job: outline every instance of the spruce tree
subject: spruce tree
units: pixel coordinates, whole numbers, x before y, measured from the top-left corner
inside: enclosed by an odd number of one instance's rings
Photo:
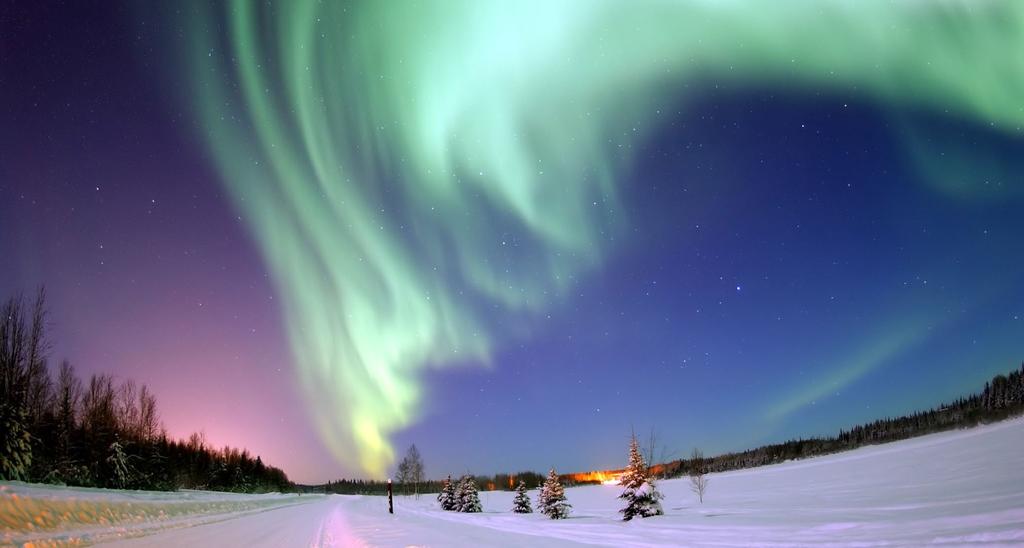
[[[660,502],[663,496],[656,488],[653,479],[649,476],[647,466],[642,455],[635,434],[631,440],[629,455],[629,464],[622,477],[620,483],[625,489],[619,498],[626,500],[626,506],[620,511],[624,516],[625,521],[631,520],[634,516],[647,517],[664,514]]]
[[[572,506],[568,503],[564,493],[564,489],[560,482],[557,474],[555,470],[551,469],[540,495],[539,511],[552,519],[563,519],[568,517]]]
[[[31,435],[27,425],[28,415],[26,408],[17,405],[12,401],[2,401],[0,405],[0,426],[2,434],[0,438],[0,480],[27,480],[29,469],[32,463]]]
[[[538,491],[536,507],[538,512],[543,513],[545,508],[546,508],[548,495],[546,482],[538,484]]]
[[[516,495],[514,499],[514,505],[512,511],[515,513],[532,513],[533,511],[529,497],[527,493],[526,481],[520,480],[516,490]]]
[[[126,454],[122,445],[119,441],[115,441],[108,447],[109,454],[106,460],[111,470],[110,485],[115,488],[120,489],[128,488],[133,483],[135,476],[135,472],[130,463],[128,455]]]
[[[461,479],[457,491],[458,511],[468,513],[477,513],[482,512],[482,506],[479,497],[475,481],[471,475],[466,475]]]
[[[445,481],[442,489],[438,496],[438,501],[442,510],[449,511],[457,510],[458,502],[456,495],[456,488],[451,479],[450,474]]]
[[[461,512],[461,502],[464,495],[465,484],[464,480],[465,476],[462,476],[454,486],[452,498],[452,511]]]

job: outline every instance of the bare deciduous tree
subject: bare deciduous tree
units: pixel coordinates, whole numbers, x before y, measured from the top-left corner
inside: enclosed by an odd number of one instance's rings
[[[130,438],[138,438],[140,434],[139,421],[139,410],[137,406],[137,386],[134,380],[130,379],[126,379],[121,385],[118,393],[117,412],[121,430],[127,433]]]
[[[411,484],[413,488],[413,493],[418,496],[418,484],[424,480],[424,468],[421,456],[414,443],[410,447],[406,455],[398,465],[396,472],[396,481],[408,492],[408,486]]]
[[[138,401],[140,436],[142,440],[152,440],[157,438],[161,427],[157,410],[155,397],[149,390],[147,385],[143,384],[139,392]]]
[[[37,424],[51,402],[52,386],[46,368],[46,360],[50,345],[45,333],[46,323],[45,291],[41,287],[34,302],[29,308],[21,296],[8,299],[0,312],[0,396],[11,407],[26,412],[29,423]]]
[[[42,421],[46,410],[50,409],[52,402],[52,383],[46,367],[47,356],[51,347],[50,342],[46,335],[47,312],[45,303],[46,297],[45,289],[40,287],[31,310],[31,325],[29,331],[25,374],[26,404],[31,424],[37,425]]]
[[[113,437],[118,427],[117,408],[117,393],[111,376],[103,374],[93,374],[82,396],[82,427],[90,436],[99,437],[106,442],[108,437]]]
[[[208,446],[204,430],[197,432],[193,432],[188,439],[187,443],[187,447],[194,451],[207,451]]]
[[[658,437],[656,429],[652,427],[646,444],[641,451],[648,466],[648,474],[655,479],[665,479],[667,476],[667,468],[664,464],[673,459],[673,452],[668,449],[664,444],[658,445]]]
[[[709,481],[707,477],[707,465],[701,450],[696,447],[691,454],[690,467],[690,475],[691,489],[697,496],[700,503],[702,503]]]

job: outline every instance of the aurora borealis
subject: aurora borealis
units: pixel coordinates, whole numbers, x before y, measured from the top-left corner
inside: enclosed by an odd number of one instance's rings
[[[855,421],[932,405],[1021,360],[1024,324],[1022,231],[1024,132],[1024,4],[1008,1],[860,2],[773,2],[681,0],[641,2],[233,2],[108,10],[106,39],[89,31],[39,44],[61,56],[65,73],[27,72],[37,86],[3,85],[11,100],[3,143],[28,142],[7,147],[0,189],[8,196],[31,196],[44,210],[6,200],[0,248],[21,267],[0,277],[5,292],[47,282],[72,332],[96,330],[57,350],[103,358],[81,366],[158,379],[172,366],[211,376],[236,402],[267,401],[255,415],[307,423],[258,437],[259,419],[230,427],[233,443],[294,446],[309,454],[328,449],[334,460],[282,462],[300,480],[355,474],[383,477],[405,443],[416,442],[431,471],[607,467],[631,425],[657,428],[672,448],[738,449],[781,437],[834,431]],[[111,304],[113,313],[151,327],[138,354],[182,347],[194,366],[117,357],[112,328],[93,320],[99,302]],[[223,306],[223,317],[259,318],[259,343],[151,295],[202,293]],[[100,244],[140,230],[151,236],[122,244],[118,270],[87,275],[55,265],[69,246],[78,264],[94,264]],[[188,287],[168,272],[197,272],[195,263],[147,261],[197,246],[206,262]],[[145,196],[161,193],[170,204],[158,223],[122,212],[164,203]],[[5,80],[23,60],[5,42]],[[190,346],[189,341],[216,332],[216,352]],[[180,380],[167,379],[156,393],[185,391]],[[120,196],[97,205],[96,192],[120,188]],[[201,216],[192,215],[199,195],[214,197]],[[239,353],[249,365],[223,366],[224,356]],[[123,297],[137,278],[149,291]],[[296,380],[293,385],[265,372],[280,369]],[[627,407],[640,393],[648,400],[642,411]],[[620,381],[635,375],[647,382],[631,389]],[[261,379],[250,386],[232,381],[251,374]],[[521,448],[509,433],[531,433]],[[75,218],[92,206],[105,214]],[[239,290],[242,279],[262,296]],[[33,20],[30,9],[10,21]],[[127,111],[108,97],[122,95]]]

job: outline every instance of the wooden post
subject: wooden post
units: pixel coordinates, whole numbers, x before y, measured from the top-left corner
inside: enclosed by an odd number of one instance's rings
[[[389,513],[392,514],[394,513],[393,507],[392,486],[392,481],[389,477],[387,484],[388,503],[389,507]]]

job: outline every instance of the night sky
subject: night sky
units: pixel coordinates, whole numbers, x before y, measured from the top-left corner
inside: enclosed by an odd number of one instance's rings
[[[172,437],[203,429],[210,443],[246,447],[301,482],[387,474],[392,457],[416,442],[431,476],[556,468],[568,471],[622,467],[631,427],[644,435],[653,428],[672,456],[742,449],[793,437],[828,434],[860,422],[930,407],[978,389],[988,377],[1019,365],[1024,356],[1024,60],[1024,5],[1017,2],[822,2],[816,11],[783,0],[767,14],[756,2],[555,3],[545,7],[488,3],[339,3],[118,5],[112,2],[3,2],[0,16],[0,297],[47,289],[54,360],[69,358],[82,375],[109,373],[150,385]]]

